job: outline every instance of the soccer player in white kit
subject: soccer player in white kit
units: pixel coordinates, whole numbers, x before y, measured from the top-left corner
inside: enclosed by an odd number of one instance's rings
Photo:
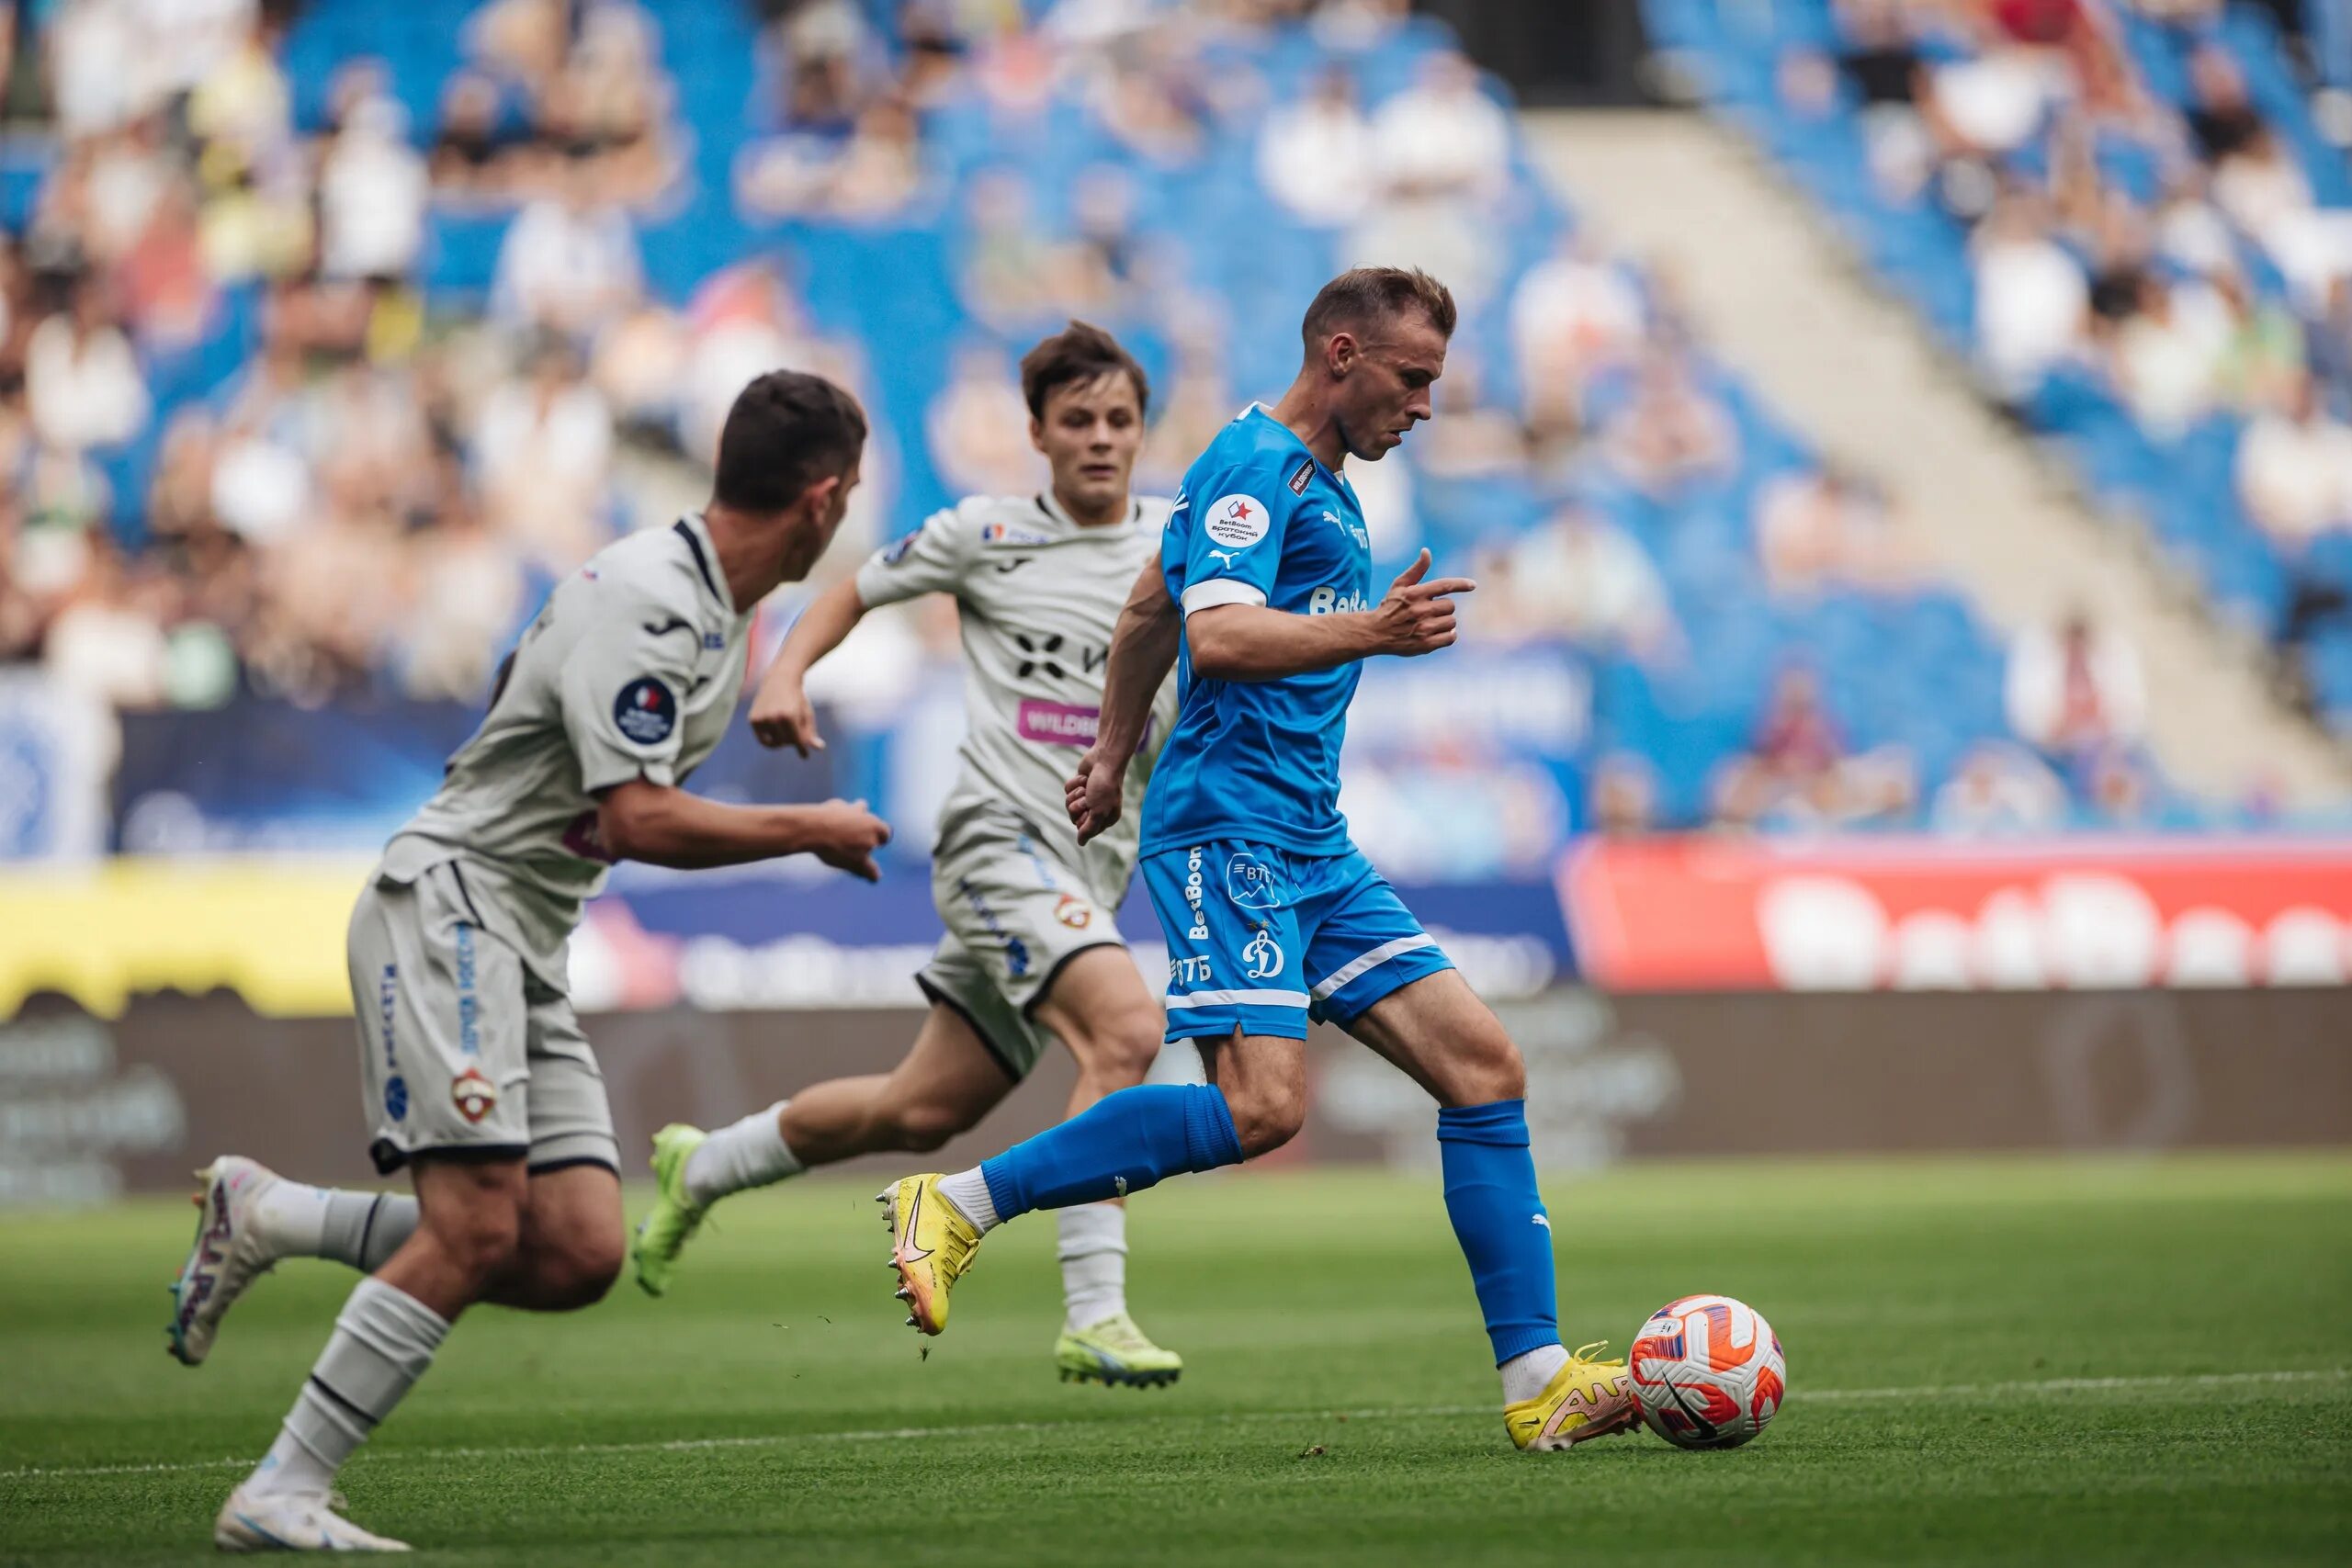
[[[860,805],[722,806],[678,787],[722,738],[739,703],[755,607],[780,582],[803,579],[833,538],[857,476],[867,427],[854,398],[821,378],[781,370],[755,379],[737,399],[721,434],[713,499],[703,513],[613,544],[557,587],[506,665],[481,727],[451,761],[442,788],[391,840],[353,913],[347,948],[375,1158],[380,1170],[411,1169],[415,1198],[311,1189],[232,1156],[208,1172],[196,1245],[176,1286],[171,1348],[191,1365],[205,1358],[224,1311],[255,1275],[287,1256],[333,1256],[366,1270],[269,1452],[220,1508],[214,1537],[221,1550],[405,1551],[341,1517],[331,1500],[335,1472],[424,1373],[458,1314],[479,1302],[539,1311],[571,1311],[599,1300],[620,1270],[625,1235],[615,1138],[601,1077],[566,996],[568,938],[616,859],[695,869],[807,853],[871,881],[888,829]]]
[[[966,661],[967,723],[958,779],[941,813],[933,863],[933,898],[947,931],[917,980],[933,1005],[908,1055],[891,1072],[818,1083],[713,1134],[675,1124],[656,1134],[653,1164],[661,1195],[631,1249],[641,1286],[662,1294],[683,1246],[720,1197],[862,1154],[930,1150],[975,1124],[1033,1069],[1052,1037],[1071,1051],[1080,1070],[1069,1113],[1143,1079],[1159,1047],[1164,1018],[1114,924],[1136,858],[1136,813],[1081,850],[1067,815],[1066,778],[1092,740],[1115,624],[1144,562],[1155,558],[1171,503],[1129,495],[1149,394],[1144,372],[1107,332],[1076,321],[1033,349],[1021,366],[1033,441],[1052,467],[1050,491],[1032,497],[967,499],[874,555],[856,574],[817,599],[788,635],[752,707],[753,730],[766,744],[821,748],[803,678],[872,608],[935,592],[956,598]],[[1061,1210],[1058,1239],[1068,1312],[1055,1356],[1064,1378],[1132,1386],[1173,1382],[1182,1361],[1141,1333],[1125,1308],[1124,1211],[1115,1201]],[[1172,681],[1158,694],[1157,729],[1163,736],[1174,714]],[[1156,737],[1126,785],[1139,801]]]

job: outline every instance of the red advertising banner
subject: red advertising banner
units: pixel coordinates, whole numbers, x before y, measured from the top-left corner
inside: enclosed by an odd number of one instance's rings
[[[2352,977],[2352,840],[2219,840],[1993,843],[1908,839],[1804,842],[1686,839],[1581,843],[1562,858],[1559,884],[1583,977],[1610,990],[2010,990],[2344,985]]]

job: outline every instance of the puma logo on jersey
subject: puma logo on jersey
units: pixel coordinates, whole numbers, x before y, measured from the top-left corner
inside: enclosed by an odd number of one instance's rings
[[[661,623],[641,623],[642,628],[649,637],[658,637],[676,630],[695,631],[693,626],[682,617],[673,615]]]
[[[1238,552],[1212,549],[1204,553],[1219,562],[1224,570],[1231,570],[1235,557]]]

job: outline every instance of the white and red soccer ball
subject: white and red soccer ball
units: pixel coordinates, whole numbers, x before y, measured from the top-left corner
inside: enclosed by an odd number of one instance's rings
[[[1685,1449],[1721,1449],[1739,1446],[1761,1433],[1786,1395],[1786,1369],[1781,1348],[1770,1325],[1749,1306],[1731,1297],[1702,1294],[1680,1297],[1657,1311],[1636,1333],[1628,1359],[1633,1397],[1645,1423],[1665,1440]]]

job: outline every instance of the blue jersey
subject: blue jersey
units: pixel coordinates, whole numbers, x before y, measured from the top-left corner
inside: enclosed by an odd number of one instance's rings
[[[1179,657],[1179,716],[1151,777],[1144,806],[1142,853],[1215,840],[1243,840],[1311,856],[1343,854],[1351,849],[1339,805],[1339,766],[1347,710],[1359,681],[1360,663],[1261,682],[1207,680],[1194,673],[1188,640]],[[1186,615],[1218,604],[1249,604],[1306,616],[1373,607],[1369,533],[1351,487],[1314,457],[1296,435],[1256,404],[1223,430],[1188,471],[1162,540],[1161,561],[1170,594]]]

